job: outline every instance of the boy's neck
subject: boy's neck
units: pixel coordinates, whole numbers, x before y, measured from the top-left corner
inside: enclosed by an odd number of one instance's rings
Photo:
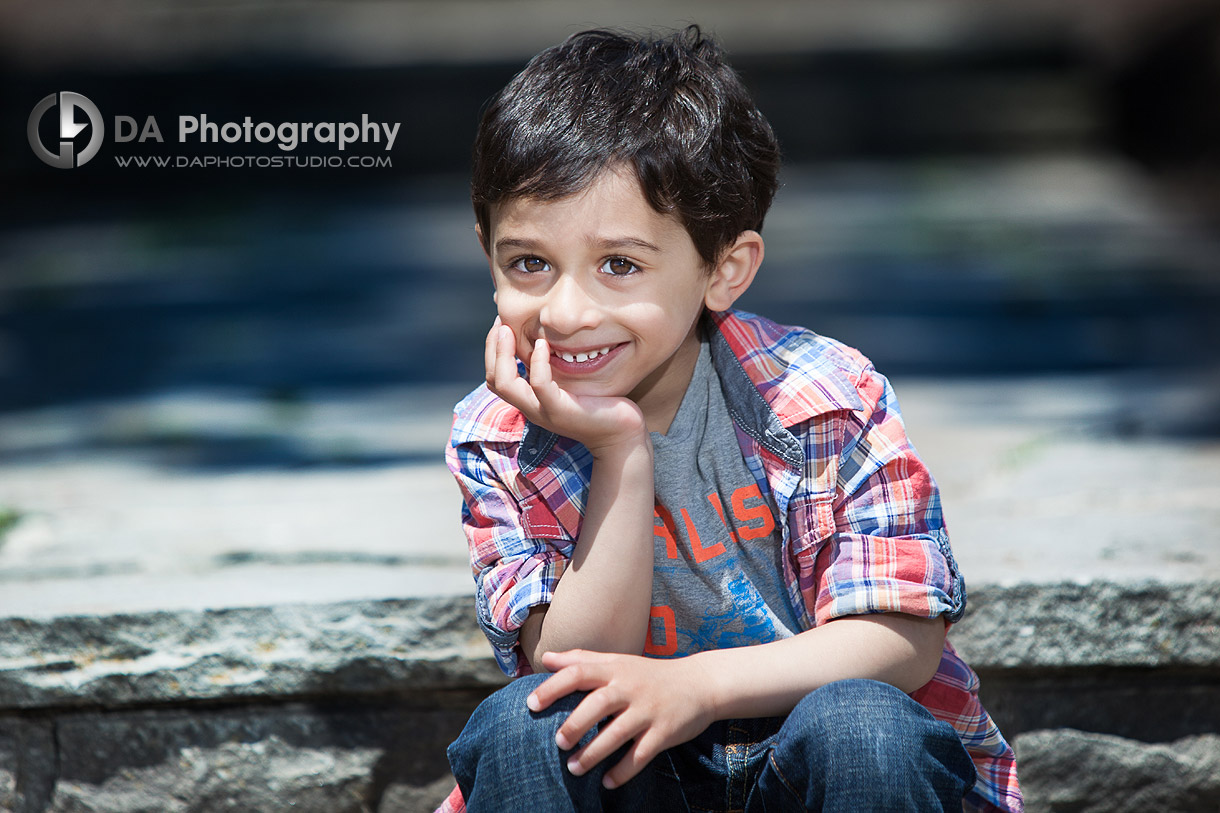
[[[648,431],[663,434],[667,433],[677,413],[692,379],[700,351],[700,325],[697,321],[684,341],[671,357],[640,384],[631,396],[643,412]]]

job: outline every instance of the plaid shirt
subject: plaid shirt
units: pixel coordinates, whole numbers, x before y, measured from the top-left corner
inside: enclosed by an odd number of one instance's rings
[[[858,352],[806,330],[782,326],[739,310],[710,314],[712,354],[747,467],[778,509],[786,552],[783,574],[791,602],[804,629],[846,616],[887,611],[957,621],[965,610],[966,592],[950,548],[935,483],[907,439],[896,399],[887,380]],[[446,458],[464,496],[462,515],[475,576],[478,619],[504,672],[516,676],[530,671],[516,638],[532,607],[549,603],[579,536],[592,465],[591,455],[579,444],[527,422],[522,414],[483,386],[458,404]],[[911,696],[956,729],[978,770],[978,781],[966,800],[966,810],[1022,811],[1014,753],[977,698],[978,678],[946,642],[938,674]],[[456,789],[441,811],[464,809]]]

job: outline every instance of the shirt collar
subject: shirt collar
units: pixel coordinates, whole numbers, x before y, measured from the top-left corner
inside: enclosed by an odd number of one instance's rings
[[[800,443],[782,423],[776,413],[764,399],[750,378],[722,332],[714,330],[710,338],[712,360],[721,383],[726,405],[734,423],[770,452],[793,467],[801,466],[804,459]]]
[[[791,427],[817,416],[836,411],[859,411],[865,408],[852,376],[864,359],[845,359],[840,345],[803,328],[787,327],[742,311],[711,312],[709,316],[728,356],[735,359],[748,380],[785,427]]]

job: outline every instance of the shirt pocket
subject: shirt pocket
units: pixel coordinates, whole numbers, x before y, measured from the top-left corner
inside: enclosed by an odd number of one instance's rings
[[[518,472],[514,496],[517,501],[522,531],[527,538],[563,541],[561,545],[569,545],[578,538],[583,519],[584,504],[587,497],[587,479],[582,481],[574,477],[564,477],[562,472],[551,468],[540,468],[530,475]]]
[[[533,497],[522,503],[522,520],[523,530],[526,537],[538,539],[543,538],[551,539],[566,538],[566,533],[549,507],[540,497]]]

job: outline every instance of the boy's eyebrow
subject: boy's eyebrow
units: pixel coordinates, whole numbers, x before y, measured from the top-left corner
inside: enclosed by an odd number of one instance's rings
[[[654,244],[642,239],[634,237],[621,237],[619,238],[609,238],[592,241],[593,245],[599,248],[607,250],[625,248],[634,248],[646,250],[655,253],[661,253],[661,249]]]
[[[598,249],[609,250],[629,248],[641,249],[655,253],[662,253],[661,248],[651,242],[635,237],[619,237],[591,240],[590,244]],[[495,246],[496,250],[515,249],[537,251],[543,247],[542,241],[525,238],[504,237],[496,241]]]
[[[506,237],[496,240],[495,247],[497,251],[505,249],[538,250],[542,244],[538,241],[522,238],[516,238]]]

